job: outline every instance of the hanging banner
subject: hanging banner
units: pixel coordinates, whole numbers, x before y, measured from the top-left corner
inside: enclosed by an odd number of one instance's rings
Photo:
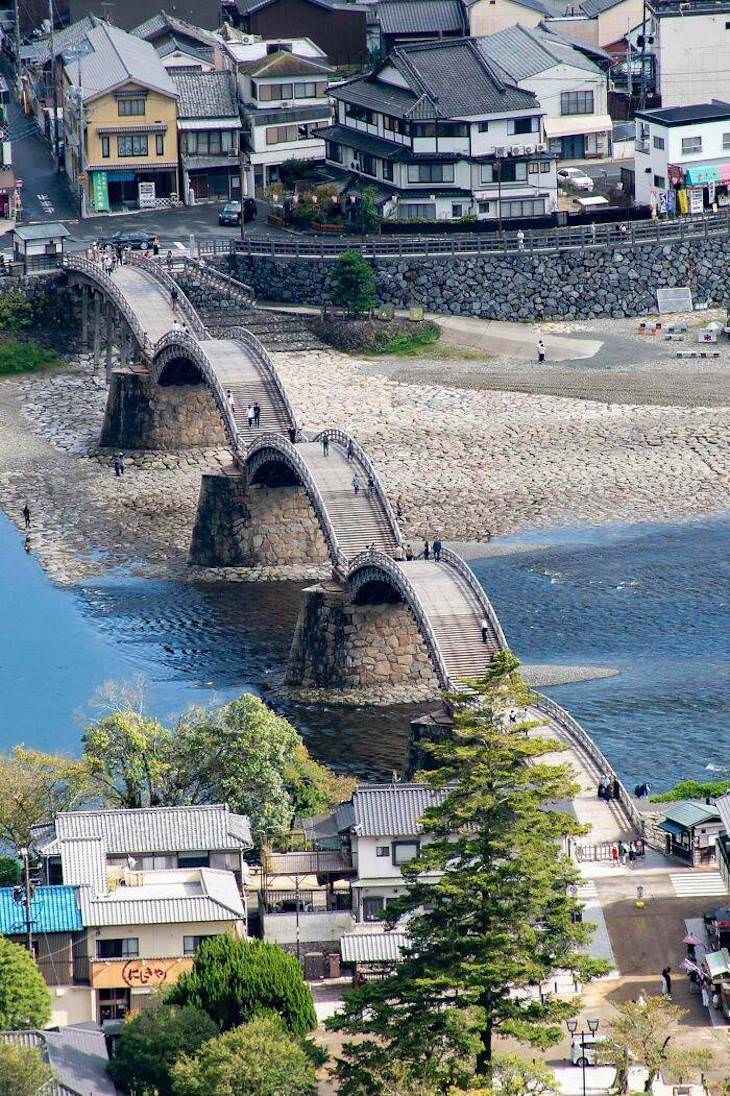
[[[686,190],[689,197],[689,211],[693,214],[703,212],[704,207],[703,188],[701,187],[691,187]]]
[[[103,171],[96,171],[91,173],[92,183],[92,198],[96,212],[109,212],[110,208],[109,204],[107,172]]]

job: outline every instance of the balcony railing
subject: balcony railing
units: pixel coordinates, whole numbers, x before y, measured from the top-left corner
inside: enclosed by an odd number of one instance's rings
[[[352,909],[352,896],[349,890],[330,892],[326,890],[269,890],[260,891],[259,900],[262,912],[269,914],[301,912],[299,913],[320,913],[348,911]]]

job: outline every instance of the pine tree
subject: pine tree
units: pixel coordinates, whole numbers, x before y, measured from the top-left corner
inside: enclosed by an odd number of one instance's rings
[[[331,295],[332,302],[344,308],[350,313],[359,314],[370,312],[374,308],[375,302],[374,277],[372,267],[364,258],[359,251],[351,250],[342,253],[337,262],[333,277],[334,285]]]
[[[579,918],[580,904],[570,891],[578,872],[562,851],[562,839],[584,832],[573,816],[555,805],[572,797],[577,790],[569,766],[546,760],[558,747],[554,739],[535,733],[536,720],[509,721],[509,709],[525,711],[532,698],[517,671],[519,663],[508,651],[496,655],[484,679],[474,683],[474,696],[450,698],[455,711],[453,731],[446,740],[427,746],[437,768],[423,775],[430,786],[445,790],[443,802],[425,812],[421,828],[431,837],[423,843],[419,857],[404,868],[410,889],[386,909],[390,926],[406,915],[410,946],[392,975],[351,993],[343,1013],[330,1022],[335,1029],[365,1037],[347,1045],[337,1070],[343,1096],[388,1092],[389,1069],[396,1060],[425,1091],[446,1092],[482,1079],[490,1087],[495,1036],[504,1035],[543,1049],[561,1038],[561,1022],[575,1013],[576,1001],[541,998],[537,987],[558,969],[577,972],[584,980],[607,969],[580,950],[589,942],[590,930]]]

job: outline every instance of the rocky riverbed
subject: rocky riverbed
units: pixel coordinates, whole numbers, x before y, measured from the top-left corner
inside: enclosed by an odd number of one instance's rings
[[[422,537],[479,541],[500,535],[561,524],[677,520],[728,510],[730,502],[730,408],[622,405],[524,392],[492,391],[487,388],[461,388],[442,383],[404,382],[387,377],[378,367],[328,350],[273,354],[305,429],[334,425],[351,431],[370,453],[393,500],[402,499],[405,533],[416,545]],[[115,567],[131,567],[149,575],[221,579],[222,572],[187,568],[186,557],[202,473],[223,467],[231,459],[225,449],[126,454],[124,477],[115,478],[109,452],[98,452],[97,443],[106,398],[102,377],[93,377],[90,356],[82,354],[57,371],[35,376],[0,379],[0,505],[20,526],[22,505],[27,499],[32,513],[30,548],[55,580],[66,584]],[[227,579],[275,577],[259,570],[224,574]],[[300,578],[322,577],[315,569]]]

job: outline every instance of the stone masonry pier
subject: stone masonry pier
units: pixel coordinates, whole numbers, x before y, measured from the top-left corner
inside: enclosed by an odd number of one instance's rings
[[[192,447],[207,447],[224,446],[228,444],[222,419],[209,387],[203,383],[164,386],[154,382],[148,370],[116,369],[111,374],[107,404],[100,442],[101,446],[123,449],[171,450]]]

